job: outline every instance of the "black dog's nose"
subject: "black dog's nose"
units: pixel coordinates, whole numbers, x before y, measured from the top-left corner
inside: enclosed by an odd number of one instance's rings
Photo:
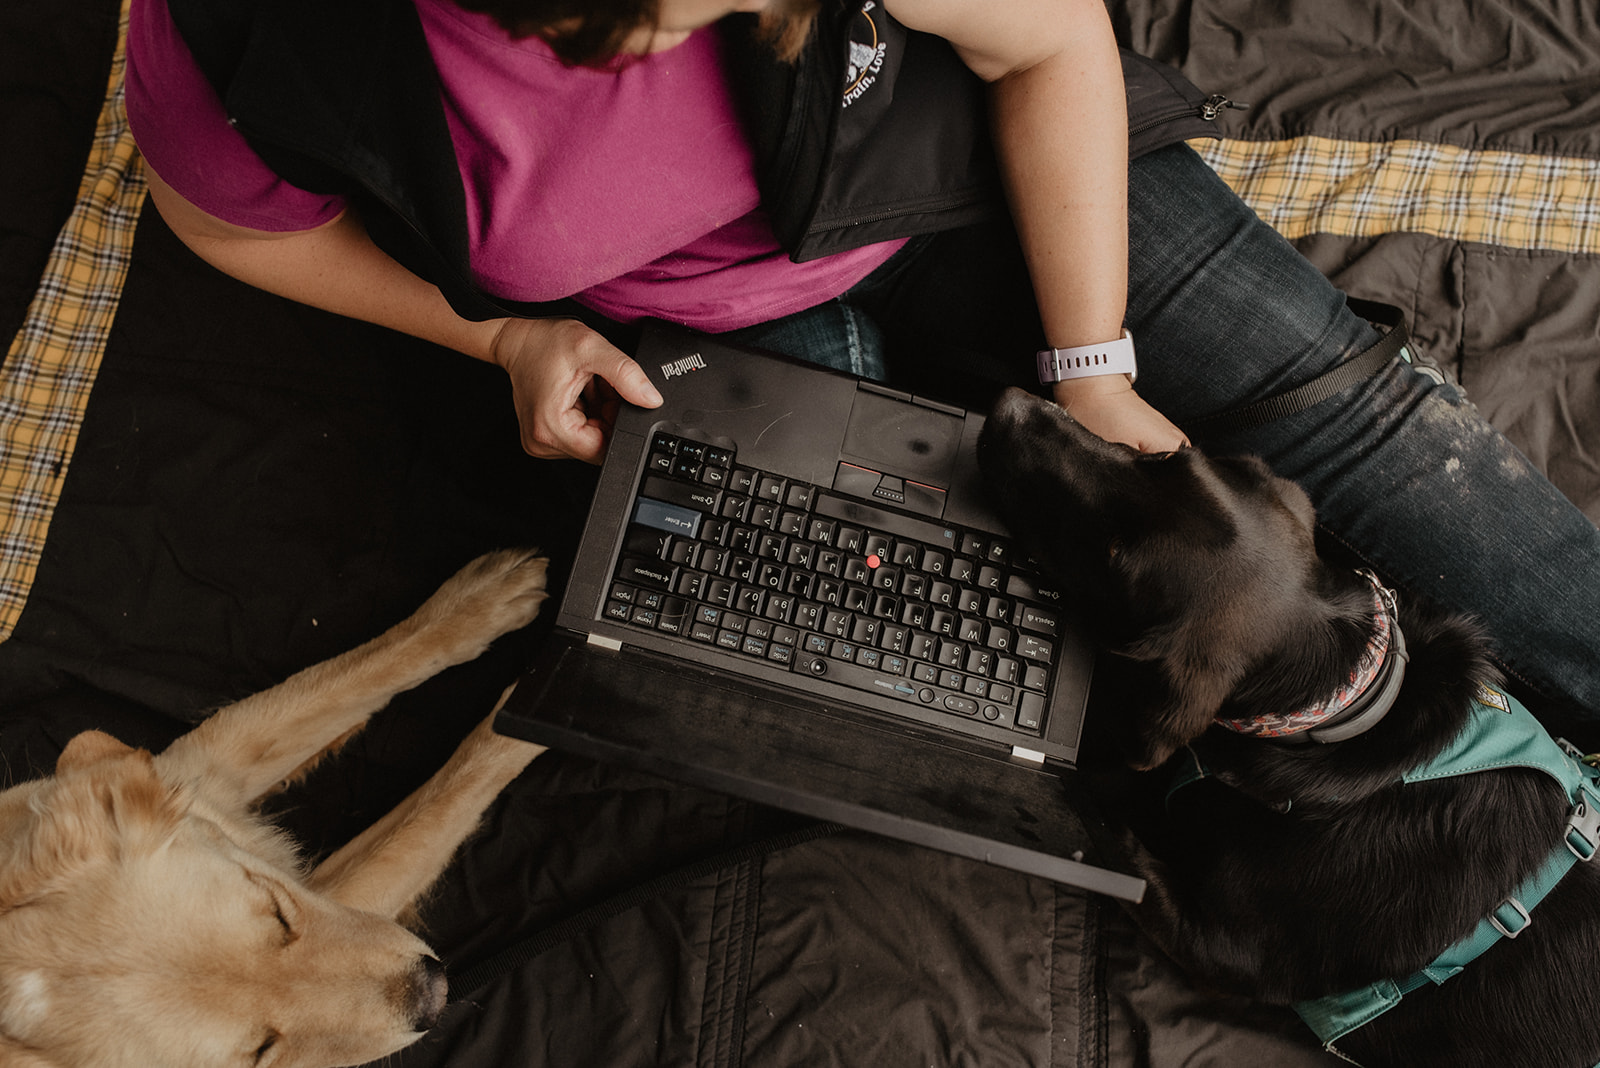
[[[409,998],[409,1015],[415,1031],[426,1031],[436,1025],[447,1003],[448,985],[442,963],[430,956],[421,959],[412,971]]]

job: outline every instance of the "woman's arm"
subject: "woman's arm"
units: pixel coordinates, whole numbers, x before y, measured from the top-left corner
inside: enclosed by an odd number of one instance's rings
[[[1127,116],[1120,59],[1103,0],[884,0],[887,10],[908,27],[946,37],[972,70],[991,85],[992,127],[1010,206],[1031,275],[1047,343],[1055,348],[1094,344],[1120,337],[1127,290]],[[1055,399],[1102,437],[1123,441],[1148,451],[1166,451],[1187,443],[1183,433],[1138,397],[1125,375],[1070,380],[1055,386]]]
[[[348,212],[315,229],[279,233],[251,230],[222,221],[194,206],[147,168],[152,199],[174,233],[201,258],[228,275],[285,298],[401,331],[504,367],[510,375],[525,450],[538,457],[570,456],[596,463],[603,453],[618,397],[649,408],[662,400],[637,364],[583,324],[571,319],[503,319],[475,322],[458,316],[437,288],[408,271],[374,244],[357,217]]]

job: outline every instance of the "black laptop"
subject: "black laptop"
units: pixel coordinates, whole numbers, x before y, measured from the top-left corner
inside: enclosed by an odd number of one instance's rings
[[[502,733],[1123,898],[1139,899],[1143,880],[1098,864],[1074,775],[1094,655],[1062,610],[1070,591],[1057,589],[1014,547],[986,499],[974,452],[983,416],[855,377],[671,328],[651,327],[635,356],[665,399],[658,409],[624,408],[617,422],[553,636],[544,646],[495,723]]]

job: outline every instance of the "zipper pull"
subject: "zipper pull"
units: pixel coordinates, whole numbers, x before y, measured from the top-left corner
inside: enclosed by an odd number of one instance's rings
[[[1246,110],[1250,108],[1248,104],[1233,101],[1227,97],[1220,94],[1212,94],[1200,106],[1200,116],[1207,121],[1213,121],[1217,118],[1221,111],[1229,109]]]

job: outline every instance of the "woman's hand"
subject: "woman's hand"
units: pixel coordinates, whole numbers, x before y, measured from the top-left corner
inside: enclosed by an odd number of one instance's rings
[[[573,319],[507,319],[502,322],[492,345],[492,359],[510,374],[523,447],[531,455],[542,458],[570,457],[597,464],[603,458],[621,400],[649,409],[661,405],[662,398],[638,364],[585,324]]]
[[[1105,440],[1127,444],[1143,452],[1158,453],[1170,452],[1190,444],[1184,433],[1137,395],[1126,375],[1114,374],[1063,381],[1054,386],[1055,401],[1085,427]]]

